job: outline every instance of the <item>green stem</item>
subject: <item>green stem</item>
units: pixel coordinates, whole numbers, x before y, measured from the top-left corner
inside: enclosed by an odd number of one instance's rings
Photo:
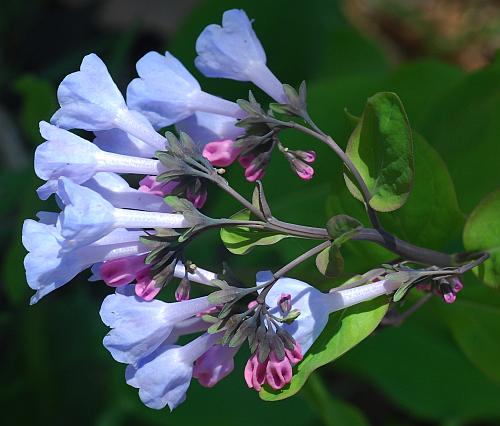
[[[369,204],[372,196],[361,175],[349,157],[331,137],[320,130],[312,121],[308,122],[313,125],[314,129],[311,129],[296,122],[292,121],[287,122],[278,120],[272,120],[279,124],[298,130],[319,140],[328,145],[339,157],[344,163],[356,181],[363,197],[366,210],[369,218],[374,228],[378,229],[382,229],[381,225],[376,212]]]
[[[258,207],[254,206],[252,203],[247,200],[227,183],[226,181],[222,179],[218,176],[212,177],[205,177],[210,180],[227,193],[234,198],[247,209],[258,218],[264,221],[266,221],[265,217]]]
[[[316,255],[325,249],[331,246],[332,242],[330,241],[326,241],[309,250],[304,253],[298,257],[281,268],[273,274],[273,278],[268,282],[264,284],[264,289],[259,295],[257,299],[257,303],[264,303],[266,297],[273,285],[282,277],[297,266],[306,260],[315,255]]]
[[[398,238],[381,228],[377,217],[376,224],[376,229],[366,228],[361,229],[351,240],[373,242],[389,250],[403,258],[418,263],[443,267],[460,265],[471,258],[477,259],[483,254],[465,254],[453,255],[417,246]],[[209,227],[247,226],[252,228],[263,229],[286,234],[297,237],[321,240],[327,240],[331,239],[326,229],[293,224],[281,221],[273,217],[266,218],[259,208],[255,206],[230,186],[218,177],[209,179],[234,198],[261,221],[235,221],[223,220],[221,224],[215,223]],[[321,134],[299,124],[291,122],[307,133],[323,138]],[[375,211],[366,203],[367,211],[375,214],[371,219],[376,218]],[[331,140],[344,157],[345,153],[328,137],[324,137]]]
[[[381,230],[366,228],[362,228],[351,240],[366,241],[373,242],[389,250],[407,260],[428,265],[433,265],[442,267],[449,266],[456,266],[455,256],[444,253],[425,248],[419,247],[405,241],[401,240],[385,231]]]

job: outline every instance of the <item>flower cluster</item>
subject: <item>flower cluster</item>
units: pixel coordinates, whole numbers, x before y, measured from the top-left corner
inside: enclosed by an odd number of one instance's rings
[[[258,273],[255,287],[245,288],[230,285],[215,273],[205,270],[186,260],[184,250],[190,239],[207,224],[219,223],[199,213],[207,198],[206,184],[220,177],[216,167],[226,167],[238,159],[249,182],[262,178],[276,146],[300,178],[308,180],[313,176],[314,151],[291,150],[283,146],[276,135],[279,125],[271,113],[264,112],[251,94],[249,101],[231,102],[203,91],[199,83],[173,55],[149,52],[137,62],[137,77],[128,86],[125,100],[99,57],[92,53],[83,59],[80,70],[65,77],[58,89],[59,109],[49,122],[40,122],[40,132],[45,141],[35,151],[35,169],[37,176],[46,182],[37,191],[42,200],[55,195],[61,212],[38,212],[38,221],[26,220],[23,229],[23,243],[28,252],[25,259],[27,282],[35,292],[31,304],[68,282],[85,269],[91,268],[93,281],[101,280],[117,290],[103,301],[100,313],[102,320],[111,329],[103,343],[116,361],[126,364],[126,382],[139,390],[140,399],[150,408],[175,407],[183,401],[192,378],[210,388],[233,370],[235,355],[247,339],[251,352],[243,374],[248,387],[258,390],[267,385],[280,390],[292,380],[294,366],[303,359],[326,325],[331,312],[395,291],[402,283],[394,280],[368,280],[361,286],[323,293],[306,283],[267,272]],[[305,86],[297,93],[279,82],[266,65],[266,56],[246,14],[241,9],[224,12],[222,25],[208,25],[196,42],[196,67],[206,76],[252,82],[276,101],[274,110],[298,115],[305,110]],[[174,278],[180,279],[173,302],[165,302],[156,296]],[[209,295],[191,298],[191,283],[203,284],[205,290],[216,290]],[[179,138],[172,133],[160,134],[159,129],[175,124]],[[73,128],[94,134],[92,142],[74,133]],[[138,185],[131,186],[122,175],[139,176]],[[180,336],[196,336],[183,346],[177,344]],[[240,304],[252,292],[256,293],[256,300]]]

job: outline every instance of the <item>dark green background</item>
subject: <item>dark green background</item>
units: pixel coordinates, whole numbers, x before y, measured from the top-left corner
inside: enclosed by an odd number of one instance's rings
[[[356,31],[344,18],[336,1],[312,0],[307,2],[206,0],[189,12],[173,37],[160,37],[139,20],[121,31],[97,24],[98,2],[88,1],[79,7],[69,7],[56,1],[4,1],[0,6],[0,131],[3,147],[0,181],[0,233],[2,245],[0,333],[1,349],[0,422],[7,425],[237,425],[270,424],[309,425],[315,424],[342,425],[498,424],[500,418],[500,298],[498,291],[483,287],[471,275],[466,278],[467,287],[452,307],[436,299],[399,327],[383,328],[338,361],[320,370],[299,395],[282,402],[267,403],[260,401],[256,392],[247,389],[241,372],[247,354],[242,352],[233,374],[209,391],[192,382],[187,401],[173,413],[152,411],[142,406],[135,390],[124,383],[124,366],[115,363],[100,343],[107,330],[98,317],[99,303],[111,290],[101,283],[86,283],[87,273],[32,307],[27,307],[30,291],[25,282],[22,260],[25,252],[19,240],[22,220],[55,206],[38,201],[33,190],[41,183],[32,172],[32,153],[41,140],[37,130],[38,120],[48,119],[57,107],[55,95],[58,83],[65,75],[77,69],[83,55],[94,51],[104,59],[121,89],[134,75],[134,62],[147,51],[169,49],[198,77],[205,90],[232,99],[245,97],[250,86],[237,82],[202,78],[193,65],[195,39],[207,23],[219,22],[224,9],[243,7],[255,21],[254,26],[266,50],[270,67],[282,81],[295,85],[304,79],[309,83],[311,116],[344,147],[351,129],[342,109],[359,115],[367,98],[378,91],[397,91],[404,103],[412,126],[438,151],[454,182],[459,205],[450,186],[429,187],[445,169],[432,149],[420,147],[416,155],[416,189],[404,211],[384,218],[387,228],[414,243],[449,251],[461,251],[461,230],[466,216],[483,197],[500,186],[500,60],[471,75],[432,56],[397,65],[390,62],[381,48]],[[291,147],[317,150],[316,177],[310,182],[299,181],[290,171],[286,160],[276,155],[264,182],[275,216],[299,223],[322,226],[331,214],[347,212],[365,220],[360,205],[347,194],[342,178],[340,163],[327,149],[300,135],[289,133],[282,138]],[[198,240],[190,253],[197,264],[219,270],[222,260],[228,260],[235,271],[250,281],[257,270],[278,268],[311,246],[305,241],[287,239],[272,247],[261,248],[242,258],[230,257],[215,233]],[[389,256],[368,244],[358,243],[345,249],[347,272],[362,272]],[[213,216],[229,216],[239,207],[233,201],[211,188],[207,210]],[[292,273],[321,287],[327,285],[310,262]],[[253,188],[243,180],[241,171],[236,165],[228,176],[240,191],[249,197]]]

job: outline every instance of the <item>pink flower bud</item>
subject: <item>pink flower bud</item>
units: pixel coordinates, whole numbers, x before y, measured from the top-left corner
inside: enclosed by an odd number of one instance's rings
[[[313,163],[316,159],[316,155],[315,151],[311,151],[313,150],[309,151],[294,151],[295,156],[303,161],[307,162],[308,163]]]
[[[287,314],[291,309],[292,304],[291,303],[291,294],[288,294],[282,293],[278,301],[278,305],[280,309],[283,314]]]
[[[293,349],[292,350],[286,349],[285,350],[286,357],[288,358],[292,366],[296,365],[299,362],[303,359],[301,348],[298,342],[296,342]]]
[[[253,161],[255,157],[252,153],[248,154],[239,158],[239,160],[238,160],[242,167],[246,169],[246,168],[250,166],[251,162]]]
[[[178,181],[161,182],[157,182],[155,176],[147,176],[139,181],[139,191],[144,192],[163,197],[172,193],[173,189],[178,185]]]
[[[207,199],[207,192],[205,188],[201,188],[198,192],[194,192],[190,187],[188,187],[186,193],[186,198],[193,203],[194,206],[199,209],[200,208],[204,205]]]
[[[252,309],[258,305],[258,302],[256,300],[252,300],[254,301],[249,302],[247,306],[249,310]]]
[[[300,178],[305,180],[309,180],[313,177],[314,173],[314,169],[310,166],[300,160],[295,159],[291,161],[292,166],[295,171]]]
[[[219,312],[223,305],[216,305],[197,313],[196,316],[196,317],[200,318],[204,316],[205,315],[211,315]]]
[[[144,264],[145,256],[130,256],[119,259],[107,261],[101,264],[99,272],[104,282],[111,287],[119,287],[130,283],[135,279],[138,272],[147,266]]]
[[[151,276],[151,268],[147,267],[138,273],[136,278],[137,282],[135,286],[135,292],[137,296],[147,301],[150,301],[154,299],[161,289],[161,288],[156,286],[156,283]]]
[[[241,149],[234,147],[234,141],[230,140],[224,140],[222,141],[216,141],[207,143],[204,147],[203,152],[203,156],[213,165],[219,167],[224,167],[228,166],[233,163],[241,151]]]
[[[277,390],[282,388],[291,381],[293,374],[292,367],[303,359],[300,346],[297,342],[292,350],[285,349],[285,357],[281,360],[278,359],[274,351],[271,351],[265,361],[261,363],[258,359],[258,352],[254,353],[247,362],[244,373],[245,380],[249,388],[253,388],[259,392],[264,383],[268,383],[273,389]]]
[[[245,367],[244,373],[244,377],[248,387],[253,388],[257,391],[261,390],[263,385],[266,380],[266,369],[268,361],[267,359],[262,364],[258,360],[257,353],[254,353],[249,359]]]
[[[265,171],[263,168],[259,168],[251,164],[245,170],[245,178],[250,182],[254,182],[254,181],[262,179],[265,173]]]
[[[179,301],[189,300],[190,292],[190,283],[188,279],[187,278],[183,278],[180,283],[175,292],[175,297],[176,301],[181,302]]]
[[[451,292],[446,292],[448,293],[444,293],[443,296],[444,301],[449,304],[453,303],[456,301],[456,297],[455,293]]]
[[[193,372],[193,377],[197,379],[202,386],[209,388],[215,386],[218,382],[231,373],[234,368],[234,356],[238,349],[239,348],[231,348],[227,346],[216,345],[211,348],[195,361]]]
[[[282,388],[291,381],[292,377],[292,368],[290,360],[285,356],[280,362],[273,351],[271,351],[269,355],[269,360],[266,367],[266,381],[273,389],[278,390]]]
[[[456,293],[460,292],[463,288],[464,287],[459,278],[454,277],[454,278],[451,279],[451,284],[453,292]]]

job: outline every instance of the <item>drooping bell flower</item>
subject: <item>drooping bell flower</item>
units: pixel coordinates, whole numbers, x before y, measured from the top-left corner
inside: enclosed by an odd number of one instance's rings
[[[114,129],[119,129],[158,149],[162,149],[165,144],[165,139],[153,129],[150,123],[146,120],[136,111],[132,111],[128,108],[122,95],[113,81],[103,61],[96,54],[91,54],[84,57],[79,71],[70,74],[60,83],[57,94],[61,108],[51,117],[51,122],[59,127],[66,129],[81,129],[89,131],[96,131]]]
[[[138,61],[136,66],[139,76],[130,83],[127,89],[127,103],[133,109],[141,112],[158,129],[178,122],[199,111],[241,118],[245,114],[237,104],[204,92],[197,81],[189,72],[173,55],[168,52],[163,55],[157,52],[149,52]]]
[[[241,81],[251,81],[279,103],[286,103],[287,99],[281,83],[266,65],[266,54],[252,27],[252,23],[243,10],[232,9],[224,12],[222,19],[222,26],[214,24],[207,26],[198,37],[196,44],[196,50],[198,55],[195,60],[195,65],[206,77],[226,78]]]

